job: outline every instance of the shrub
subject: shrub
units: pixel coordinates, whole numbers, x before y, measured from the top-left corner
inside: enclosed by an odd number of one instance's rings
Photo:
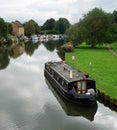
[[[72,52],[73,50],[73,44],[70,42],[69,42],[65,43],[65,44],[61,46],[61,49],[67,52]]]

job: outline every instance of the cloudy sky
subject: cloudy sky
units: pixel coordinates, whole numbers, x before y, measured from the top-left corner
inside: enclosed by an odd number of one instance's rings
[[[6,21],[10,22],[16,20],[18,20],[22,22],[22,23],[27,21],[31,19],[35,20],[39,25],[42,25],[46,20],[50,18],[55,18],[53,19],[57,20],[61,17],[64,17],[68,19],[72,24],[78,22],[79,19],[82,18],[83,14],[85,14],[90,10],[91,10],[96,7],[101,8],[105,11],[108,12],[113,12],[113,10],[117,10],[117,0],[0,0],[0,17],[1,17]]]

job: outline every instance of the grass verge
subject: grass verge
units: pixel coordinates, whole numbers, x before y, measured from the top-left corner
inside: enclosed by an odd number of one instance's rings
[[[97,47],[98,48],[82,47],[78,47],[80,48],[75,48],[73,52],[65,54],[65,61],[70,65],[77,69],[79,69],[84,72],[89,74],[90,76],[96,80],[96,85],[99,90],[109,96],[113,99],[117,99],[117,65],[117,57],[112,55],[108,50],[109,49],[103,48],[105,47],[101,48]],[[75,56],[75,60],[73,62],[72,60],[72,56]]]
[[[110,46],[117,54],[117,43],[112,43],[114,44],[110,44]]]

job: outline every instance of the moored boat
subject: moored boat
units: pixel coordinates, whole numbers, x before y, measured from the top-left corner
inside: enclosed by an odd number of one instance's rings
[[[59,61],[57,62],[49,62],[45,63],[44,74],[45,76],[51,84],[55,89],[57,91],[65,98],[70,101],[75,103],[86,104],[91,104],[95,102],[96,100],[97,93],[95,80],[90,77],[89,76],[89,75],[83,73],[78,70],[75,69],[69,66],[63,61]]]
[[[52,88],[52,86],[49,81],[48,81],[46,77],[45,76],[45,81],[48,87],[51,91],[52,93],[55,97],[65,113],[67,114],[65,115],[71,116],[75,116],[73,117],[77,116],[82,117],[80,116],[85,117],[83,118],[90,120],[88,121],[93,121],[96,113],[97,111],[98,105],[96,101],[93,105],[88,105],[87,107],[83,105],[77,104],[77,105],[71,102],[68,102],[70,101],[64,99],[58,92],[58,90],[57,92],[53,86]]]

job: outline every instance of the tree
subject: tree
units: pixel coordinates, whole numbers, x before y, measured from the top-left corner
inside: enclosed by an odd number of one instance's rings
[[[39,34],[40,32],[40,27],[37,22],[33,21],[35,20],[31,20],[28,22],[32,22],[34,26],[35,30],[35,34]]]
[[[7,35],[7,25],[3,19],[1,17],[0,19],[0,37],[5,37],[6,39]]]
[[[112,25],[110,27],[111,36],[110,37],[111,41],[117,41],[117,11],[115,9],[112,14]]]
[[[54,30],[55,28],[56,21],[52,18],[49,19],[43,24],[42,29],[45,30]]]
[[[112,22],[117,24],[117,11],[115,10],[114,9],[112,16]]]
[[[8,22],[5,24],[7,24],[8,30],[8,34],[12,34],[12,24]]]
[[[56,23],[55,19],[51,18],[47,20],[46,21],[43,25],[42,28],[42,30],[48,34],[54,34],[58,33],[55,28],[56,27]]]
[[[72,42],[74,46],[75,46],[78,40],[77,37],[78,39],[77,32],[78,24],[73,24],[75,25],[72,25],[66,30],[65,35],[66,35],[65,40],[67,42]]]
[[[59,19],[56,24],[56,30],[57,30],[59,34],[64,34],[67,29],[68,29],[70,25],[69,21],[65,18],[59,18]]]
[[[35,25],[34,24],[31,20],[25,23],[24,24],[25,35],[29,37],[31,37],[31,35],[35,34]]]
[[[94,8],[94,9],[90,11],[85,15],[84,15],[83,19],[80,20],[78,24],[77,32],[78,34],[78,38],[76,38],[80,40],[76,41],[79,43],[86,42],[86,43],[91,45],[93,47],[97,44],[101,44],[107,42],[106,38],[109,33],[109,29],[111,25],[111,18],[110,14],[105,13],[102,9]]]

